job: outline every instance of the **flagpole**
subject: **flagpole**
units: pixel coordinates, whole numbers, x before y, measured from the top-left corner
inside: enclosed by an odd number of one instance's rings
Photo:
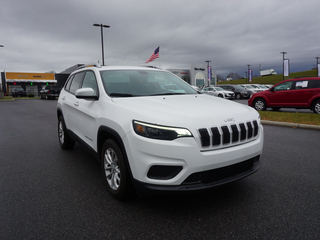
[[[160,57],[160,53],[159,55],[159,69],[161,64]],[[160,50],[160,44],[159,46],[159,52]]]

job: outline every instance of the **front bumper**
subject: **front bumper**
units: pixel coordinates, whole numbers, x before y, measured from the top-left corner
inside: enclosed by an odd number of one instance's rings
[[[224,167],[195,173],[190,175],[182,184],[178,185],[157,185],[140,182],[136,180],[133,181],[133,184],[137,190],[141,192],[152,193],[154,194],[160,192],[164,193],[181,192],[198,191],[213,188],[221,185],[230,183],[239,180],[248,176],[252,174],[257,171],[260,167],[260,155],[239,163]]]
[[[141,191],[148,192],[153,191],[160,191],[164,192],[200,190],[210,188],[237,180],[247,176],[257,171],[260,166],[260,157],[263,147],[263,128],[260,124],[258,137],[253,140],[239,145],[224,148],[205,151],[200,151],[199,147],[194,138],[182,138],[171,141],[158,140],[150,139],[138,136],[133,132],[128,133],[124,141],[130,167],[132,173],[134,186]],[[157,168],[161,170],[161,166],[166,172],[168,169],[168,174],[161,175],[150,174],[151,169]]]

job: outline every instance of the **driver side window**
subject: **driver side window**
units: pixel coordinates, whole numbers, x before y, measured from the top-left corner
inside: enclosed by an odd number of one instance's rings
[[[287,81],[289,82],[285,82],[280,84],[275,87],[274,86],[274,91],[279,91],[290,90],[292,87],[293,82],[291,81]]]
[[[87,71],[84,78],[82,86],[82,88],[92,88],[94,90],[94,94],[97,95],[98,90],[96,78],[94,72],[90,71]]]

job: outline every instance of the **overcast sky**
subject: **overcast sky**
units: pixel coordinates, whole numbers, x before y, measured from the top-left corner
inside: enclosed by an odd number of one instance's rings
[[[288,52],[285,56],[290,60],[290,72],[305,71],[316,66],[316,57],[320,57],[320,13],[320,0],[196,0],[54,0],[50,1],[40,0],[0,0],[0,45],[4,45],[0,50],[0,70],[20,72],[46,72],[51,71],[60,72],[78,63],[91,63],[102,62],[100,28],[92,26],[94,23],[110,25],[109,29],[104,28],[105,65],[143,65],[155,49],[160,45],[160,58],[150,64],[164,68],[189,68],[191,63],[202,64],[208,59],[213,69],[219,74],[225,76],[231,72],[244,76],[250,63],[254,75],[258,75],[259,63],[262,69],[272,68],[282,75],[282,51]]]

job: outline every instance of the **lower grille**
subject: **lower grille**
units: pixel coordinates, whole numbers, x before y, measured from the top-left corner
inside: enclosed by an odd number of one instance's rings
[[[206,184],[224,182],[232,181],[232,179],[238,179],[242,177],[252,173],[257,170],[259,161],[259,156],[247,160],[239,163],[224,167],[206,171],[191,174],[182,184],[197,184],[201,183]]]

